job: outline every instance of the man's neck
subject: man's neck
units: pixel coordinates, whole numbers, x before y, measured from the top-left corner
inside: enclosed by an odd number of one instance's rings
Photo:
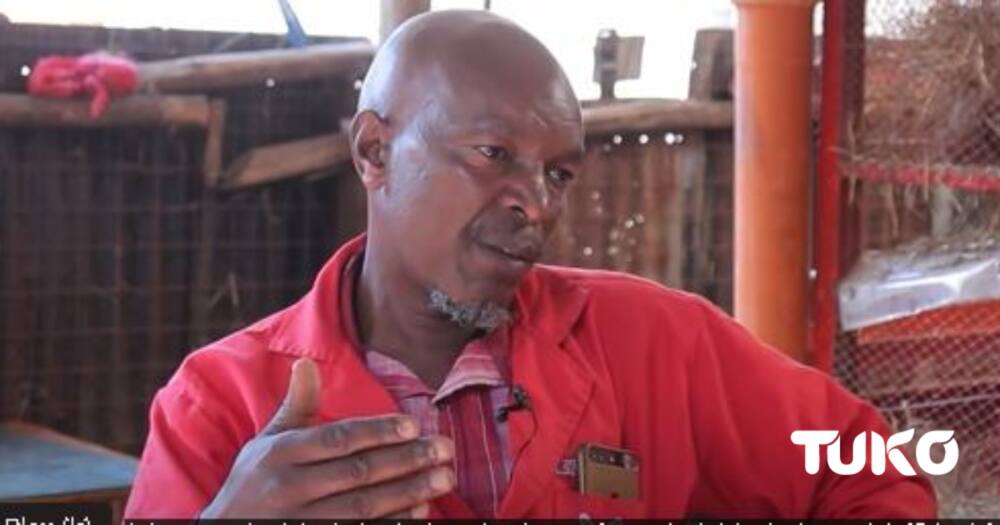
[[[464,328],[429,310],[427,290],[409,283],[398,268],[389,263],[369,246],[362,254],[360,274],[357,278],[353,301],[357,330],[361,343],[399,361],[405,365],[431,388],[438,388],[449,372],[455,359],[465,345],[475,334],[474,328]]]

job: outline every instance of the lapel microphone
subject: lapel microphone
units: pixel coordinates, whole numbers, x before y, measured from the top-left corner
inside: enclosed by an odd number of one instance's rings
[[[498,422],[506,422],[511,412],[522,410],[531,410],[531,401],[527,391],[523,389],[520,385],[514,385],[511,390],[513,402],[507,405],[500,407],[497,412],[496,418]]]

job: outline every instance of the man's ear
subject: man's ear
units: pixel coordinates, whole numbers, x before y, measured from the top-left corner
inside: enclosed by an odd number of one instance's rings
[[[351,150],[355,167],[364,186],[369,190],[377,189],[385,183],[386,150],[388,135],[388,125],[378,114],[370,110],[364,110],[355,116],[351,125]]]

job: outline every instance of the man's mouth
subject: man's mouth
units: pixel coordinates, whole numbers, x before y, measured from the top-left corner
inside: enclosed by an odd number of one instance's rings
[[[517,264],[528,266],[532,265],[540,259],[541,255],[541,247],[533,243],[527,243],[520,245],[512,244],[510,245],[486,243],[478,243],[485,249],[493,254]]]

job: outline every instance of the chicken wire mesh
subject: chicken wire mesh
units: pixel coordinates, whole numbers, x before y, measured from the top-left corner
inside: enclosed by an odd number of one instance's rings
[[[876,404],[898,429],[954,429],[961,453],[957,469],[934,480],[939,494],[942,518],[1000,514],[1000,270],[1000,35],[1000,3],[993,0],[870,0],[862,4],[849,2],[846,34],[859,36],[846,42],[845,83],[849,111],[842,147],[842,173],[847,179],[847,197],[852,214],[845,251],[862,253],[840,286],[841,331],[836,342],[834,372],[846,386]]]

